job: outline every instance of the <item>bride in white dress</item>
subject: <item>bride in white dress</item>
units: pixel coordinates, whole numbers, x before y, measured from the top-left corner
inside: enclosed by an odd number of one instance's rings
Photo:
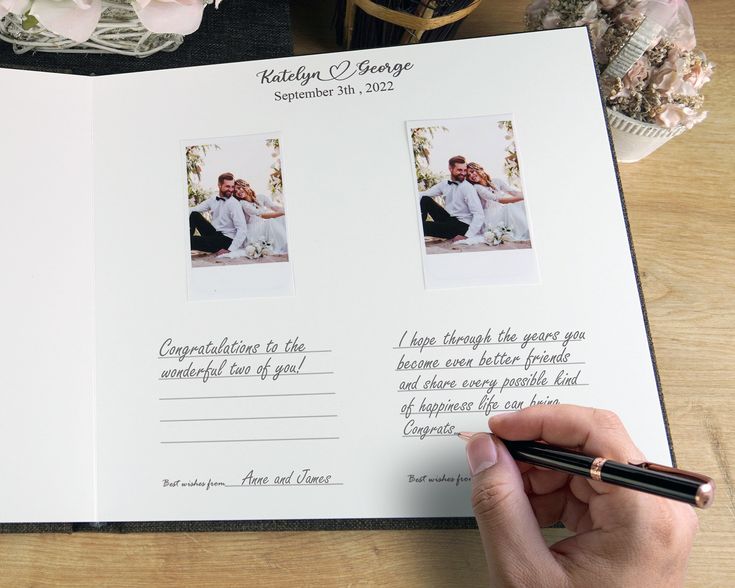
[[[247,243],[255,243],[268,242],[273,254],[284,254],[288,252],[285,219],[285,210],[274,202],[270,197],[263,195],[256,195],[247,181],[239,179],[235,181],[235,195],[238,199],[245,213],[247,224]]]
[[[511,227],[510,239],[514,241],[525,241],[530,240],[530,236],[523,195],[520,191],[515,190],[502,180],[498,178],[492,178],[479,164],[472,162],[467,164],[467,179],[474,187],[485,210],[485,226],[486,230],[502,226]]]

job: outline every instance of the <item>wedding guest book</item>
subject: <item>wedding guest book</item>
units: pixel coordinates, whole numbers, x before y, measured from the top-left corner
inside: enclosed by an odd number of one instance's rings
[[[486,430],[488,416],[537,404],[573,403],[615,410],[651,461],[672,463],[667,431],[624,209],[586,28],[92,78],[0,69],[0,102],[6,115],[0,145],[0,186],[9,214],[0,233],[4,271],[3,306],[0,522],[175,521],[312,521],[316,527],[345,521],[470,520],[470,481],[459,431]]]

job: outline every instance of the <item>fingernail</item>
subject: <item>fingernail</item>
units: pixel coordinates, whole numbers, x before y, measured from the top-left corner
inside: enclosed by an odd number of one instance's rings
[[[477,434],[468,443],[466,449],[468,462],[471,473],[473,476],[493,466],[497,461],[497,450],[495,444],[491,435],[483,434]]]

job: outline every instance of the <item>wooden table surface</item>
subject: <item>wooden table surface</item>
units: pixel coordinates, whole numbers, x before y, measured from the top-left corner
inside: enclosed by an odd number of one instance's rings
[[[733,148],[735,131],[735,40],[731,32],[735,11],[732,0],[691,0],[699,45],[718,66],[713,81],[705,90],[709,119],[639,163],[622,165],[620,169],[675,450],[680,464],[713,475],[719,488],[714,507],[699,513],[700,530],[690,561],[687,586],[735,586],[735,471],[735,404],[732,370],[734,355],[730,336],[735,330],[735,217]],[[488,583],[478,532],[472,530],[443,531],[375,531],[141,534],[122,535],[89,533],[13,535],[0,535],[0,584],[5,586],[92,586],[179,585],[214,586],[349,585],[474,586]],[[335,50],[331,1],[292,0],[295,51],[301,54]],[[461,28],[461,38],[523,30],[523,0],[486,0]],[[559,531],[548,533],[551,540]]]

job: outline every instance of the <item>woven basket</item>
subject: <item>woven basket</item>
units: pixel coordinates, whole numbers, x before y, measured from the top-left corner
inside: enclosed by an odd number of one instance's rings
[[[342,42],[345,49],[351,49],[356,16],[358,8],[370,16],[381,21],[406,29],[401,39],[401,44],[408,44],[419,43],[425,32],[431,31],[457,23],[473,12],[480,4],[482,0],[472,0],[469,5],[452,13],[441,16],[434,16],[435,10],[435,3],[429,0],[419,5],[419,14],[411,14],[383,6],[371,0],[346,0]]]
[[[110,53],[140,57],[145,57],[161,51],[173,51],[181,45],[184,39],[182,35],[152,33],[142,25],[129,0],[102,0],[103,8],[100,21],[92,35],[87,41],[80,43],[58,35],[49,31],[39,24],[27,30],[23,29],[23,17],[10,14],[0,21],[0,39],[12,43],[14,52],[18,54],[33,51],[67,53],[93,53],[97,54]]]

